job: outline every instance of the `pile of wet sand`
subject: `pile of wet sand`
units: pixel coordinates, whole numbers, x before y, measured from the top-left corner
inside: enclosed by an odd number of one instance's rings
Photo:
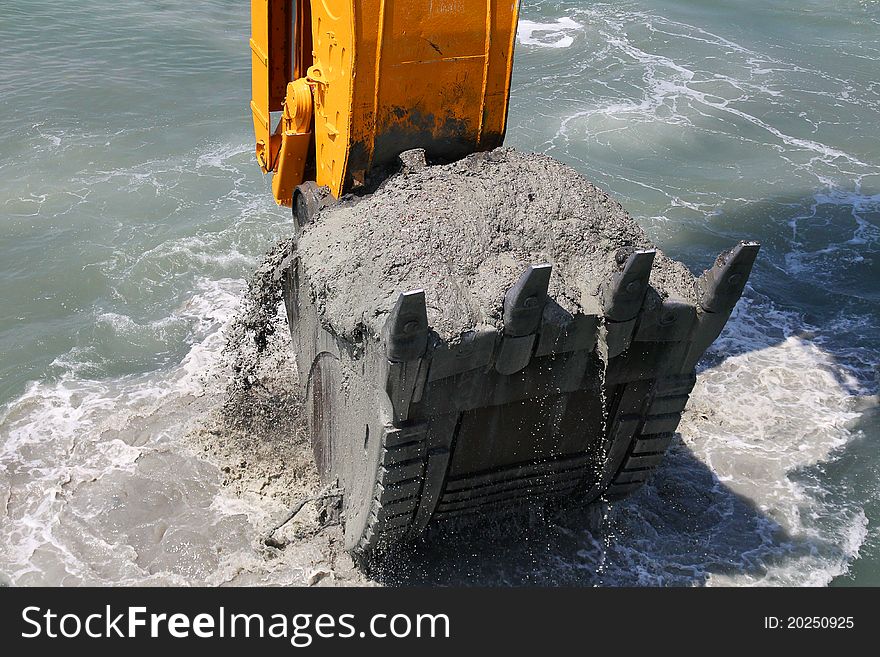
[[[424,166],[411,150],[401,171],[384,182],[373,195],[348,199],[324,209],[300,239],[298,249],[312,298],[324,323],[336,334],[351,339],[363,333],[377,335],[400,292],[425,288],[429,325],[444,339],[451,341],[480,324],[500,328],[505,293],[530,264],[553,264],[549,295],[569,312],[600,312],[599,287],[615,272],[617,255],[653,246],[637,222],[610,196],[569,167],[549,157],[502,148],[488,153],[478,153],[448,165]],[[657,253],[650,283],[660,295],[694,301],[693,277],[685,266]]]

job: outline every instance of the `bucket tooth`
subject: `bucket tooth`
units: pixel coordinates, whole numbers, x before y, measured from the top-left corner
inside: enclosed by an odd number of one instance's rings
[[[712,268],[708,270],[698,279],[697,284],[701,297],[699,304],[702,312],[698,313],[697,327],[694,333],[689,351],[685,359],[683,373],[693,368],[708,348],[720,334],[743,291],[757,256],[760,246],[757,242],[740,242],[737,246],[720,254]]]
[[[714,313],[730,313],[741,296],[757,256],[760,246],[757,242],[740,242],[737,246],[719,255],[712,268],[703,273],[697,283],[701,296],[700,305],[704,311]]]
[[[422,356],[426,352],[428,337],[428,325],[426,303],[424,290],[418,290],[405,292],[400,295],[383,328],[383,337],[385,341],[386,355],[390,362],[404,362],[413,360]]]
[[[648,288],[648,282],[656,251],[652,249],[632,252],[626,259],[620,270],[612,278],[609,285],[603,289],[604,314],[607,319],[614,322],[626,322],[635,318],[638,314]]]
[[[506,293],[504,303],[504,334],[516,337],[534,334],[538,329],[546,302],[552,266],[547,263],[529,266],[510,290]]]
[[[423,358],[427,349],[428,337],[428,323],[424,290],[416,290],[401,294],[383,328],[383,334],[387,364],[385,387],[393,408],[393,423],[398,424],[409,419],[410,408],[411,404],[420,401],[427,377],[428,360]]]
[[[529,266],[510,290],[505,294],[503,315],[504,325],[503,336],[494,367],[499,373],[507,375],[519,372],[529,363],[534,350],[537,334],[548,298],[548,291],[552,266],[547,263]]]

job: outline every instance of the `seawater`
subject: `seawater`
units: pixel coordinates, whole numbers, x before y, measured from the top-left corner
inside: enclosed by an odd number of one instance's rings
[[[878,378],[880,332],[880,3],[870,0],[741,2],[652,0],[614,3],[525,0],[519,29],[507,144],[564,160],[616,195],[660,247],[699,273],[721,251],[742,238],[762,241],[760,261],[733,320],[699,368],[699,382],[680,430],[682,437],[647,487],[609,512],[603,537],[575,530],[572,544],[515,568],[469,556],[461,568],[474,581],[501,583],[541,579],[612,585],[880,585]],[[248,6],[231,0],[198,3],[10,0],[0,12],[0,530],[0,580],[11,584],[298,583],[306,567],[269,565],[253,546],[253,535],[284,509],[231,496],[222,489],[217,469],[192,451],[182,436],[221,393],[207,374],[219,368],[223,328],[237,308],[245,277],[273,241],[290,233],[289,213],[277,207],[253,160],[249,111]]]

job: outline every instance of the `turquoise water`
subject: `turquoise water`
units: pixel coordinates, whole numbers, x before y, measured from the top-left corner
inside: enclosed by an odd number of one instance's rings
[[[519,35],[507,143],[562,159],[615,194],[663,249],[698,271],[738,238],[758,239],[763,243],[761,259],[739,312],[704,364],[690,413],[682,425],[683,444],[641,498],[621,505],[605,547],[604,583],[880,584],[878,380],[880,336],[880,3],[871,0],[742,2],[696,1],[595,2],[525,0]],[[126,490],[196,545],[211,543],[226,521],[210,487],[201,489],[200,464],[181,455],[180,432],[190,397],[206,394],[197,373],[217,363],[219,329],[234,311],[244,276],[274,239],[290,232],[289,215],[272,202],[268,183],[253,162],[249,110],[248,3],[214,0],[201,3],[10,0],[0,11],[0,497],[0,574],[16,584],[139,581],[210,582],[193,547],[190,563],[144,556],[121,501]],[[201,507],[184,510],[166,472],[185,467],[205,499]],[[120,514],[112,528],[96,522],[110,509]],[[749,526],[749,541],[739,541],[742,521]],[[732,501],[748,501],[747,519]]]

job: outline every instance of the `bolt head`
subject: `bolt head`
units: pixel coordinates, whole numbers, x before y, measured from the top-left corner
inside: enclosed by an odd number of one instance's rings
[[[403,332],[407,334],[411,334],[417,332],[420,328],[420,322],[414,320],[406,323],[403,327]]]

